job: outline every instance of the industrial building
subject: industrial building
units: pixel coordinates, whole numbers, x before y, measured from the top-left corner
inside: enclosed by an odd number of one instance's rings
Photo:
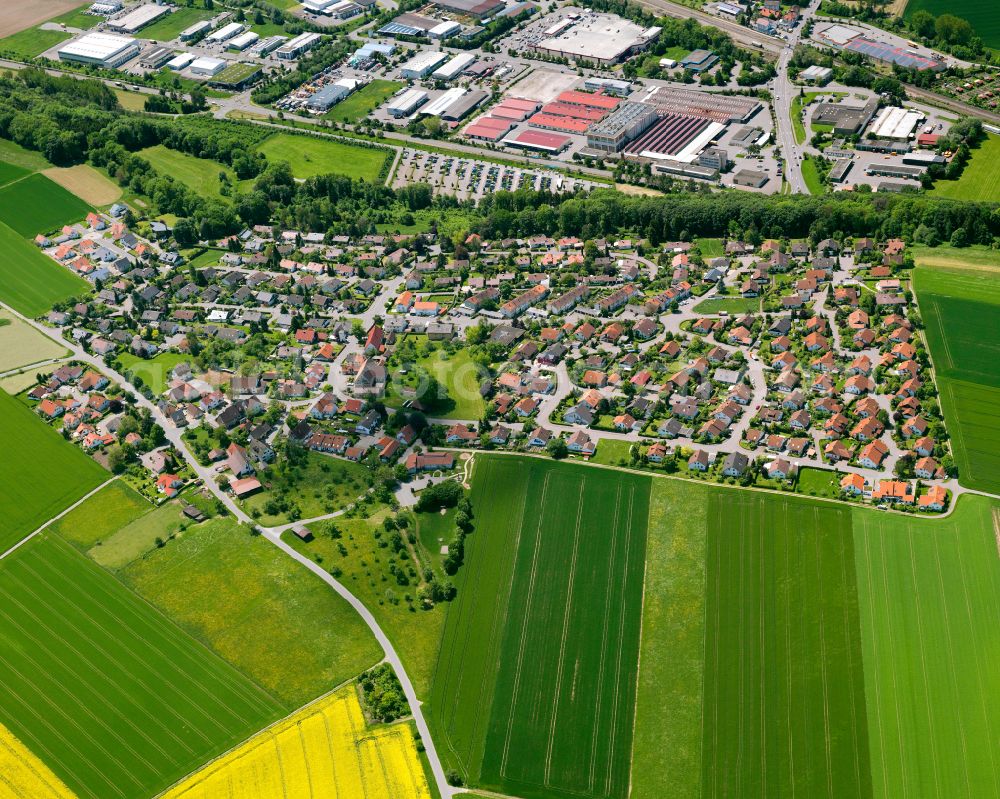
[[[166,66],[170,69],[175,71],[179,71],[184,69],[190,65],[195,60],[195,56],[189,53],[181,53],[167,62]]]
[[[161,17],[172,12],[173,8],[169,6],[163,6],[155,4],[145,4],[122,16],[108,21],[106,26],[115,31],[126,34],[133,34]]]
[[[364,9],[362,4],[353,0],[304,0],[303,5],[304,9],[311,13],[320,14],[338,19],[347,19],[363,13]]]
[[[534,45],[534,49],[544,54],[603,65],[610,65],[619,63],[629,56],[645,49],[658,37],[661,31],[659,27],[642,28],[634,23],[613,15],[591,14],[585,19],[567,26],[556,35],[545,38]]]
[[[500,0],[434,0],[434,5],[443,10],[480,19],[490,17],[504,9],[504,3]]]
[[[627,142],[631,141],[644,132],[658,120],[658,112],[654,106],[642,103],[626,102],[620,105],[604,119],[591,125],[587,132],[587,146],[600,152],[615,153],[621,151]]]
[[[152,70],[158,69],[173,59],[174,55],[173,51],[168,48],[160,46],[150,46],[140,54],[139,64],[141,68]]]
[[[463,132],[467,137],[493,142],[497,141],[507,134],[514,125],[511,120],[487,115],[479,118],[466,127]]]
[[[356,50],[349,60],[350,66],[355,66],[375,57],[377,55],[381,55],[388,58],[395,52],[396,46],[390,43],[368,42]]]
[[[622,97],[627,97],[632,91],[632,86],[630,82],[623,80],[595,77],[591,77],[586,79],[584,87],[587,91],[598,92],[603,92],[607,94],[613,94]]]
[[[403,118],[409,116],[428,100],[428,96],[427,92],[419,89],[412,88],[407,90],[391,101],[386,107],[387,112],[395,118]]]
[[[122,0],[99,0],[99,2],[94,2],[88,9],[89,12],[96,15],[109,16],[122,10],[124,6]]]
[[[461,53],[453,58],[433,72],[431,77],[437,80],[451,81],[458,77],[470,66],[475,62],[476,56],[470,53]]]
[[[450,21],[444,21],[437,25],[427,31],[427,35],[432,39],[442,40],[456,35],[461,32],[462,26],[458,22]]]
[[[831,79],[833,72],[832,68],[813,65],[800,72],[798,76],[799,80],[817,85],[825,85]]]
[[[862,107],[826,102],[818,104],[812,116],[812,123],[831,126],[835,135],[853,135],[861,131],[872,119],[879,106],[879,98],[875,97]]]
[[[481,90],[470,90],[465,92],[462,96],[449,105],[441,114],[441,118],[448,122],[458,122],[480,105],[490,96],[488,92]]]
[[[65,45],[58,50],[59,59],[63,61],[93,65],[108,69],[117,68],[139,54],[139,46],[136,40],[130,37],[101,33],[89,33]]]
[[[424,77],[432,72],[450,58],[447,53],[435,51],[422,51],[401,66],[401,76],[408,79],[419,79]]]
[[[570,137],[538,130],[529,129],[503,140],[504,144],[522,149],[533,150],[552,154],[560,152],[568,146],[571,141]]]
[[[830,183],[840,183],[844,181],[853,166],[853,160],[849,158],[845,158],[836,160],[828,175]]]
[[[713,52],[707,50],[699,49],[691,52],[679,62],[679,66],[684,69],[697,73],[707,72],[718,63],[719,59]]]
[[[935,153],[923,152],[914,152],[902,156],[902,163],[906,165],[928,167],[935,164],[945,165],[947,159],[943,156]]]
[[[718,176],[718,170],[711,167],[690,164],[667,160],[653,163],[650,170],[655,174],[662,174],[680,177],[691,178],[705,180],[715,180]]]
[[[189,41],[210,30],[212,26],[212,22],[208,20],[202,20],[193,24],[180,33],[179,37],[181,41]]]
[[[876,138],[908,140],[925,117],[920,112],[899,107],[886,107],[881,110],[869,129],[868,133]]]
[[[448,90],[425,106],[421,110],[421,114],[429,116],[440,117],[448,108],[452,104],[460,99],[466,92],[464,88],[456,87]]]
[[[663,115],[641,135],[626,146],[626,156],[655,160],[669,160],[685,163],[692,163],[710,142],[714,140],[725,128],[724,124],[702,117],[669,113]]]
[[[223,43],[243,32],[246,28],[243,24],[236,22],[231,22],[216,30],[208,34],[206,38],[206,42],[211,43]]]
[[[342,78],[333,83],[326,85],[310,96],[306,102],[306,108],[315,113],[323,113],[344,99],[358,87],[359,81],[355,79]]]
[[[733,181],[735,185],[753,188],[762,188],[768,181],[768,176],[765,172],[749,169],[742,169],[735,174]]]
[[[762,107],[762,103],[754,98],[745,96],[712,94],[695,90],[661,86],[655,89],[641,101],[656,105],[663,113],[684,114],[692,116],[701,116],[719,122],[729,123],[733,122],[744,123],[753,117]]]
[[[265,38],[257,42],[250,50],[252,54],[263,57],[274,51],[288,41],[288,37],[280,35],[274,35]]]
[[[284,60],[294,60],[313,47],[320,41],[322,35],[312,32],[308,32],[299,35],[275,51],[276,58]]]
[[[213,77],[221,72],[226,68],[227,62],[221,59],[206,56],[195,59],[190,66],[190,70],[193,74],[205,77]]]
[[[229,49],[242,52],[259,40],[259,34],[253,31],[247,31],[229,40],[227,48]]]
[[[517,121],[522,121],[538,110],[541,104],[537,101],[514,97],[507,97],[491,110],[491,116],[508,120]]]
[[[885,163],[880,163],[876,162],[866,167],[865,174],[899,178],[907,178],[915,180],[919,180],[925,171],[923,167],[907,166],[901,164]]]
[[[730,161],[727,150],[716,147],[708,147],[701,152],[694,161],[699,166],[708,168],[719,172],[723,172],[728,168]]]

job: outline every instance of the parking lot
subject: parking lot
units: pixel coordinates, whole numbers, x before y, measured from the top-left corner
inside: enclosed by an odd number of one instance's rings
[[[477,199],[497,191],[514,191],[522,189],[568,192],[593,189],[599,185],[589,181],[568,177],[551,170],[542,170],[504,165],[473,159],[406,149],[395,172],[392,186],[397,188],[416,182],[426,183],[432,186],[435,193],[451,194],[460,199]]]

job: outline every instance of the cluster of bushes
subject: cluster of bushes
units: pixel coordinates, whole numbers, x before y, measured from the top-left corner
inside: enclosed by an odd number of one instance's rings
[[[382,722],[390,722],[410,714],[409,706],[399,681],[390,663],[382,663],[362,674],[359,679],[365,707],[371,717]]]

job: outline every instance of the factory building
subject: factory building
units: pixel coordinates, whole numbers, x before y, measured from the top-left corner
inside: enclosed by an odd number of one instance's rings
[[[831,183],[840,183],[844,181],[853,167],[854,161],[850,158],[837,159],[828,176]]]
[[[358,80],[347,78],[343,78],[333,83],[325,86],[310,96],[306,102],[306,106],[311,112],[322,113],[327,111],[332,107],[343,100],[357,88],[359,84]]]
[[[632,86],[630,82],[622,80],[596,77],[591,77],[586,79],[584,87],[587,91],[596,92],[601,92],[616,95],[622,97],[626,97],[632,92]]]
[[[435,70],[430,76],[437,80],[451,81],[458,77],[470,66],[475,62],[476,56],[469,53],[461,53],[450,60],[445,64]]]
[[[611,14],[592,14],[584,21],[573,21],[572,25],[550,27],[549,31],[557,31],[556,35],[547,36],[532,47],[539,52],[558,57],[593,63],[606,66],[619,63],[631,55],[646,49],[660,35],[661,27],[643,28],[632,22]]]
[[[866,167],[866,174],[871,176],[875,175],[888,177],[903,178],[907,178],[915,180],[919,180],[925,171],[923,167],[907,166],[901,164],[885,163],[878,163],[876,162]]]
[[[389,114],[396,118],[403,118],[409,116],[413,113],[422,105],[427,102],[428,96],[427,92],[417,89],[409,89],[391,101],[386,107]]]
[[[389,58],[395,51],[396,46],[390,43],[368,42],[354,52],[349,61],[351,66],[356,66],[379,55]]]
[[[242,52],[258,41],[260,37],[256,32],[251,31],[247,31],[230,40],[227,46],[229,49]]]
[[[907,140],[912,136],[917,127],[924,118],[924,114],[913,110],[909,110],[899,107],[887,107],[882,109],[872,123],[868,133],[876,138],[894,140]]]
[[[106,23],[109,29],[126,34],[133,34],[154,21],[172,12],[172,7],[153,4],[145,4],[118,18],[110,20]]]
[[[480,90],[469,90],[462,96],[449,105],[441,114],[441,118],[448,122],[458,122],[480,105],[490,96],[488,92]]]
[[[190,70],[193,74],[205,77],[213,77],[223,71],[226,67],[227,62],[221,59],[209,57],[201,57],[194,60],[190,66]]]
[[[317,33],[309,32],[295,37],[285,45],[276,50],[275,54],[278,59],[287,60],[294,60],[313,47],[320,41],[321,35]]]
[[[140,54],[139,64],[141,68],[152,70],[158,69],[173,59],[174,55],[173,51],[168,48],[160,46],[150,46]]]
[[[615,153],[621,151],[625,145],[644,132],[658,120],[658,114],[655,107],[644,103],[624,102],[603,120],[593,123],[587,131],[587,147],[607,153]]]
[[[408,79],[419,79],[425,77],[450,58],[447,53],[432,51],[422,51],[401,66],[401,76]]]
[[[225,42],[240,34],[246,29],[243,24],[236,22],[231,22],[212,32],[206,38],[206,42],[216,44]]]
[[[692,52],[678,62],[681,68],[697,73],[707,72],[718,63],[719,59],[715,54],[707,50],[699,49]]]
[[[735,174],[733,181],[735,185],[753,188],[762,188],[769,180],[768,176],[765,172],[749,169],[742,169]]]
[[[211,30],[212,22],[208,20],[202,20],[190,26],[180,33],[179,37],[181,41],[189,41],[196,38],[207,31]]]
[[[434,5],[440,9],[461,15],[470,16],[479,19],[490,17],[504,9],[504,3],[500,0],[434,0]]]
[[[859,132],[870,122],[878,108],[880,98],[876,97],[871,100],[862,107],[850,106],[839,103],[820,103],[813,114],[812,120],[813,124],[830,125],[835,135],[853,135]]]
[[[107,16],[117,13],[123,9],[124,5],[122,0],[99,0],[99,2],[94,2],[88,9],[89,12],[96,15]]]
[[[273,35],[265,38],[261,40],[251,48],[251,53],[262,57],[267,55],[283,45],[284,43],[288,41],[288,37],[280,35]]]
[[[176,56],[167,63],[166,66],[173,71],[179,71],[184,69],[190,65],[195,60],[195,56],[189,53],[183,53]]]
[[[455,36],[462,31],[462,26],[458,22],[450,21],[444,21],[427,31],[428,38],[442,40]]]
[[[63,61],[93,65],[108,69],[117,68],[139,54],[139,46],[134,38],[119,35],[99,33],[89,33],[65,45],[58,50],[59,59]]]

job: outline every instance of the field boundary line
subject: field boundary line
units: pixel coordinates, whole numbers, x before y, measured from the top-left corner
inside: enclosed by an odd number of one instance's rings
[[[0,556],[0,561],[10,555],[51,525],[75,509],[95,494],[119,478],[112,476],[55,516],[51,517],[39,527],[30,533],[5,551]]]

